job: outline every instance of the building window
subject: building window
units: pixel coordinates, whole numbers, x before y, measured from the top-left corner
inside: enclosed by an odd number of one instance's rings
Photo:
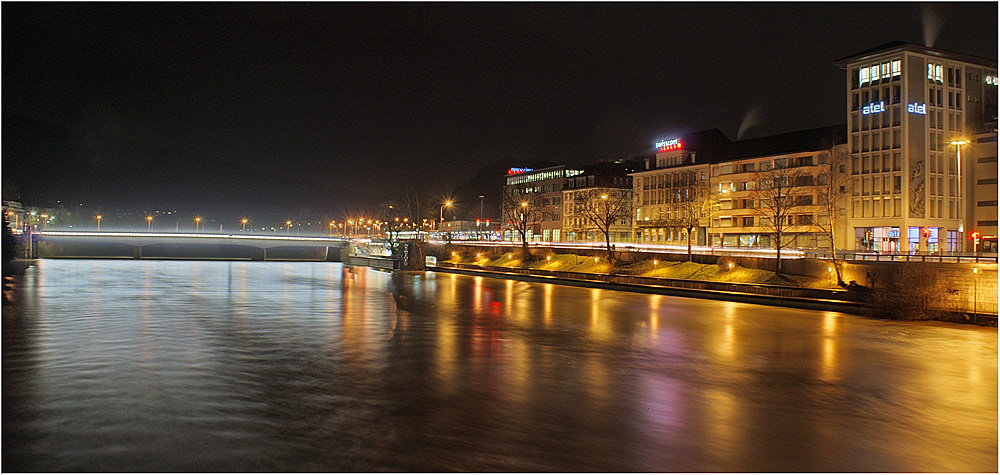
[[[977,181],[977,185],[979,185],[998,184],[998,179],[996,178],[989,178],[985,179],[978,179]]]
[[[883,63],[881,67],[882,73],[881,78],[885,79],[889,78],[891,75],[890,66],[888,62],[884,63]]]
[[[859,72],[860,76],[860,84],[864,85],[865,84],[869,82],[869,69],[867,68],[861,68]]]
[[[870,68],[870,75],[871,81],[875,81],[879,79],[879,65],[875,64],[877,65],[872,65]]]
[[[892,76],[896,77],[901,75],[901,60],[893,60],[891,63]]]
[[[991,201],[977,201],[977,207],[985,207],[998,206],[998,202],[997,200],[993,200]]]

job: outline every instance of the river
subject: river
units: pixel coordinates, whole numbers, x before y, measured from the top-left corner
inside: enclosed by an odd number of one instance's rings
[[[41,260],[20,279],[12,295],[17,304],[3,308],[2,457],[4,471],[803,471],[997,471],[997,330],[967,325],[875,320],[844,314],[433,273],[393,274],[339,263],[92,260]]]

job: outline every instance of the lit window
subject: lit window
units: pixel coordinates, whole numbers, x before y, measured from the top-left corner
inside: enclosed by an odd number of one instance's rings
[[[932,64],[928,64],[928,76],[927,74],[928,79],[933,80],[934,78],[934,65]]]
[[[939,63],[938,65],[935,65],[935,80],[940,82],[941,80],[942,82],[942,67]]]
[[[897,76],[901,75],[901,60],[894,60],[891,62],[892,76]]]
[[[878,80],[879,78],[879,65],[875,64],[877,65],[872,65],[870,68],[870,76],[872,81]]]
[[[891,76],[890,67],[889,63],[883,63],[881,68],[882,70],[882,74],[881,76],[883,79],[888,78]]]
[[[861,84],[866,84],[869,80],[869,69],[867,68],[862,68],[859,72],[860,76],[860,80]]]

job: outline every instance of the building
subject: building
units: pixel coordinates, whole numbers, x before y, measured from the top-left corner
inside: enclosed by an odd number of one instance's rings
[[[974,174],[975,180],[974,199],[975,203],[972,222],[970,226],[973,231],[979,234],[980,242],[975,250],[980,252],[997,254],[998,250],[997,236],[998,232],[998,155],[997,132],[994,121],[994,129],[990,132],[974,135],[967,149],[970,156],[970,161],[974,161],[975,165]]]
[[[681,224],[679,218],[686,203],[695,198],[699,182],[707,184],[710,162],[724,156],[730,142],[719,129],[710,129],[660,141],[655,144],[657,151],[655,155],[647,159],[644,170],[629,174],[632,178],[635,214],[633,232],[637,243],[675,244],[686,243],[687,232]],[[706,245],[710,222],[706,220],[696,231],[691,242],[698,245]]]
[[[562,217],[562,232],[563,240],[569,242],[597,242],[605,240],[604,231],[608,232],[607,238],[613,242],[632,242],[632,179],[627,173],[635,171],[638,166],[625,161],[602,161],[587,167],[578,175],[568,178],[566,186],[562,193],[563,212]]]
[[[894,41],[835,61],[846,73],[845,103],[849,129],[850,171],[853,181],[850,214],[854,249],[884,252],[959,252],[972,250],[968,231],[976,227],[976,203],[970,198],[976,194],[977,179],[972,174],[978,172],[973,154],[961,149],[975,136],[995,128],[997,112],[997,83],[996,60],[967,56]]]
[[[502,194],[501,203],[504,228],[503,240],[520,241],[520,236],[514,223],[518,216],[528,216],[528,240],[552,242],[561,241],[562,211],[562,192],[568,178],[581,174],[582,170],[569,168],[563,165],[536,170],[525,168],[510,168],[505,178],[505,184]]]
[[[831,221],[824,202],[833,192],[826,186],[839,171],[837,161],[846,162],[846,124],[792,132],[731,143],[724,156],[711,165],[711,184],[718,206],[713,214],[710,228],[711,246],[728,248],[775,248],[773,238],[780,224],[783,248],[830,249],[829,228]],[[842,249],[846,241],[846,221],[841,210],[836,221],[837,247]],[[845,189],[834,191],[845,198],[849,190]],[[790,200],[778,201],[779,195],[787,194]],[[767,186],[769,182],[780,183],[781,187]]]

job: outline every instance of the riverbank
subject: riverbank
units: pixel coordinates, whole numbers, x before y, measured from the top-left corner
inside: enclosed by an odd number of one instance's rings
[[[562,271],[592,274],[610,274],[669,279],[682,279],[715,282],[724,282],[750,284],[761,284],[833,290],[838,289],[836,278],[832,270],[826,278],[789,274],[777,275],[773,271],[742,266],[731,260],[724,260],[711,264],[688,261],[661,260],[653,258],[610,264],[606,258],[599,256],[549,253],[543,256],[533,256],[533,260],[523,262],[518,253],[510,252],[495,257],[483,252],[468,256],[458,252],[452,252],[447,262],[455,264],[470,264],[481,266],[503,268],[523,268],[547,271]]]
[[[428,270],[478,276],[482,276],[542,283],[554,283],[564,285],[698,298],[827,311],[835,311],[856,314],[865,314],[867,309],[863,294],[856,292],[764,284],[705,281],[615,274],[604,274],[569,271],[557,271],[534,268],[517,268],[443,262],[437,266],[428,266]]]

